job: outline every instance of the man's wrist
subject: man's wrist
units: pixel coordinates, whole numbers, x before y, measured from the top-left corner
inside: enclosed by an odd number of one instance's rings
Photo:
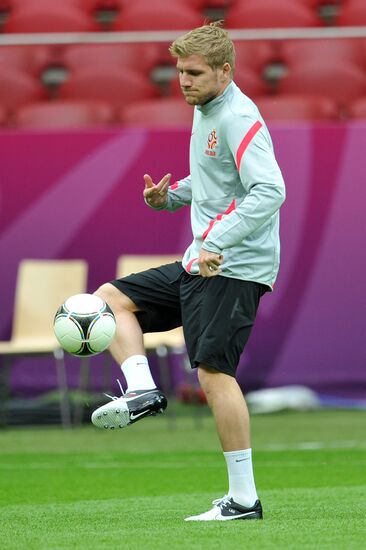
[[[144,202],[151,208],[155,210],[162,210],[166,208],[167,206],[168,201],[166,199],[166,201],[163,205],[157,206],[150,203],[147,198],[144,197]]]
[[[208,244],[204,243],[202,246],[202,249],[206,251],[220,255],[222,254],[222,250],[213,244],[212,243]]]

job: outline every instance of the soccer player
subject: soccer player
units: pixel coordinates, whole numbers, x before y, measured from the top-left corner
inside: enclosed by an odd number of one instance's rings
[[[172,184],[168,173],[156,185],[149,175],[145,175],[144,201],[153,209],[173,211],[190,204],[193,239],[181,262],[165,265],[104,284],[95,292],[109,304],[116,316],[117,332],[110,351],[120,365],[127,382],[126,393],[95,410],[91,418],[94,425],[101,428],[118,428],[163,411],[167,404],[166,398],[156,386],[150,371],[143,345],[143,332],[164,331],[182,325],[191,366],[198,369],[198,378],[213,414],[227,465],[229,486],[227,495],[214,501],[209,511],[185,519],[191,521],[262,519],[262,507],[257,495],[253,472],[248,413],[244,397],[235,377],[236,368],[254,322],[260,299],[265,292],[272,290],[279,267],[279,209],[285,198],[284,182],[275,158],[270,135],[256,106],[233,82],[235,55],[233,42],[219,22],[193,29],[173,42],[169,50],[177,60],[181,88],[186,101],[195,108],[190,149],[190,175]]]

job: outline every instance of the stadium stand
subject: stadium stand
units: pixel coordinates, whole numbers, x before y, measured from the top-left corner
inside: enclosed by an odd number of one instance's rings
[[[366,119],[366,97],[363,97],[351,103],[347,106],[347,114],[349,118],[354,119]]]
[[[328,97],[318,96],[290,95],[284,94],[268,97],[256,98],[256,104],[265,120],[337,120],[339,117],[339,109],[336,103]]]
[[[266,94],[271,93],[271,88],[269,84],[257,72],[238,66],[235,72],[235,80],[236,84],[240,87],[245,94],[252,98],[262,95]]]
[[[91,101],[83,100],[77,101],[60,100],[53,101],[30,103],[18,109],[12,118],[12,125],[21,128],[30,128],[34,127],[41,128],[78,128],[87,126],[108,125],[115,122],[115,116],[114,109],[107,103],[99,101]]]
[[[294,66],[298,63],[310,62],[314,59],[322,59],[326,62],[348,63],[363,66],[365,63],[365,56],[359,39],[345,38],[339,39],[320,39],[292,40],[282,41],[279,45],[280,57],[284,63],[290,66]]]
[[[56,32],[90,32],[98,30],[99,27],[96,21],[89,15],[66,1],[67,2],[61,4],[47,3],[23,5],[15,6],[4,23],[3,30],[6,33],[33,33]]]
[[[117,108],[137,100],[155,97],[158,95],[158,89],[146,78],[140,74],[132,71],[116,71],[115,66],[97,66],[85,67],[74,74],[60,86],[59,93],[61,99],[89,99],[106,101]]]
[[[336,24],[340,26],[357,26],[366,25],[366,2],[363,0],[349,0],[342,3],[340,9],[336,18]]]
[[[8,121],[8,114],[6,109],[1,106],[0,107],[0,126],[6,126]]]
[[[359,67],[344,62],[330,61],[326,62],[322,59],[315,58],[311,61],[303,63],[299,63],[291,68],[288,73],[279,83],[279,92],[284,93],[314,95],[323,95],[331,98],[343,107],[352,101],[357,99],[366,93],[366,72]]]
[[[236,53],[236,66],[242,68],[242,69],[249,68],[253,70],[261,72],[265,67],[267,65],[277,60],[279,55],[276,42],[263,40],[254,40],[252,41],[234,41]]]
[[[192,123],[193,113],[192,107],[187,104],[183,98],[159,98],[142,101],[130,104],[127,108],[120,109],[119,118],[120,122],[125,125],[136,125],[148,127],[172,127],[183,126],[190,127]]]
[[[69,46],[64,49],[61,61],[64,67],[70,71],[77,71],[86,67],[91,67],[97,65],[104,65],[113,66],[117,69],[131,68],[148,76],[153,68],[158,64],[163,56],[162,52],[162,48],[158,43],[146,44],[148,43],[140,44],[126,43],[124,44],[88,44]]]
[[[204,21],[202,13],[194,8],[180,3],[176,4],[171,2],[165,5],[164,10],[156,9],[160,7],[150,1],[148,5],[142,4],[138,1],[125,7],[121,13],[115,20],[112,25],[112,30],[116,31],[157,30],[185,29],[186,30],[202,25]]]
[[[0,46],[0,67],[4,68],[2,70],[15,69],[26,72],[31,75],[36,76],[40,75],[44,69],[55,61],[55,51],[52,47],[46,46]]]
[[[37,79],[19,70],[7,68],[7,71],[0,71],[0,106],[4,109],[10,111],[19,107],[31,101],[36,101],[45,98],[46,94],[44,89]]]
[[[254,2],[239,2],[235,4],[227,10],[226,19],[226,26],[230,28],[276,28],[299,27],[316,27],[321,25],[322,21],[316,12],[309,7],[302,3],[291,0],[276,0],[276,2],[268,2],[268,0],[257,0]]]
[[[3,70],[0,79],[0,105],[5,114],[0,119],[2,127],[10,117],[13,124],[47,126],[47,112],[56,125],[62,125],[62,109],[65,123],[75,112],[75,124],[80,126],[102,122],[113,125],[115,118],[106,115],[106,110],[90,110],[90,103],[108,104],[110,110],[118,110],[117,120],[123,124],[142,123],[144,115],[148,125],[155,125],[158,111],[162,109],[162,124],[166,125],[184,122],[189,109],[182,98],[174,61],[168,53],[168,42],[141,42],[83,43],[78,44],[0,46],[0,66]],[[169,3],[163,0],[69,0],[0,0],[0,15],[4,15],[3,35],[17,33],[91,31],[98,37],[101,30],[113,31],[175,31],[180,32],[202,24],[213,13],[225,19],[225,26],[235,33],[237,29],[259,29],[305,27],[320,27],[325,24],[348,25],[361,25],[366,11],[366,2],[362,0],[250,0],[177,0]],[[335,101],[341,120],[348,113],[354,119],[361,110],[362,97],[366,92],[366,38],[332,38],[235,40],[237,54],[235,80],[248,96],[260,102],[269,119],[294,119],[297,108],[300,118],[335,119]],[[102,15],[107,12],[113,14],[106,28]],[[145,114],[148,104],[152,109],[151,119]],[[322,17],[328,11],[336,17]],[[46,98],[52,100],[47,111]],[[283,106],[289,101],[287,115]]]

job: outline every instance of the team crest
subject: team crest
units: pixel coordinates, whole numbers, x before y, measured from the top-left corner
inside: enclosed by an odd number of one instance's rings
[[[207,141],[207,149],[205,150],[205,154],[212,157],[216,156],[216,152],[215,149],[217,145],[217,134],[215,129],[214,129],[209,133]]]

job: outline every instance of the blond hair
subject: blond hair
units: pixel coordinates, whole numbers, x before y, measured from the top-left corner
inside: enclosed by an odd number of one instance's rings
[[[213,70],[223,66],[225,62],[231,65],[231,76],[233,76],[235,65],[235,50],[234,45],[226,30],[222,28],[222,21],[217,21],[194,29],[182,36],[177,38],[171,45],[169,49],[170,54],[174,57],[187,57],[191,55],[199,55],[203,56],[206,62]]]

